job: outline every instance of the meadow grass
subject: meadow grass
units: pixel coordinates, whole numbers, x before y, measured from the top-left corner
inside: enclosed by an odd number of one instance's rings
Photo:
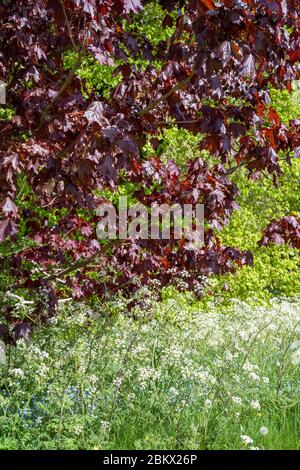
[[[278,299],[266,307],[254,307],[237,300],[222,310],[212,303],[207,310],[185,311],[175,299],[167,299],[162,303],[154,302],[152,293],[148,290],[140,294],[144,303],[129,313],[125,301],[121,299],[108,305],[89,308],[82,304],[71,304],[62,308],[47,328],[36,330],[30,342],[19,341],[17,346],[6,349],[6,363],[0,366],[0,447],[6,449],[254,449],[300,449],[300,322],[300,299]]]

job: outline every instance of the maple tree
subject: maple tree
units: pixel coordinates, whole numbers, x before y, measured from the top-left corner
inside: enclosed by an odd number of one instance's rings
[[[248,168],[250,178],[257,179],[262,172],[270,172],[275,180],[280,174],[279,160],[283,158],[289,162],[300,153],[299,121],[293,121],[287,128],[271,105],[269,87],[291,90],[293,81],[299,78],[300,36],[300,5],[298,0],[178,0],[163,0],[159,2],[165,11],[164,26],[172,26],[174,33],[154,46],[135,26],[133,20],[147,2],[139,0],[0,0],[0,77],[7,85],[7,105],[15,109],[14,118],[0,121],[0,242],[17,237],[20,224],[31,245],[8,257],[11,271],[18,281],[11,289],[47,289],[49,310],[54,309],[58,297],[70,289],[75,299],[120,290],[129,295],[142,285],[157,280],[165,286],[184,270],[189,288],[194,289],[202,276],[225,273],[252,262],[252,254],[221,245],[216,232],[226,223],[237,206],[238,189],[230,178],[241,167]],[[150,207],[152,203],[203,203],[205,207],[205,245],[199,250],[192,250],[186,240],[115,240],[103,245],[96,240],[95,228],[97,221],[95,209],[105,200],[103,189],[109,187],[115,190],[123,182],[135,183],[135,199]],[[207,161],[198,156],[180,169],[174,162],[164,163],[156,156],[145,156],[141,150],[148,138],[154,147],[159,143],[159,132],[171,123],[200,136],[199,151],[206,150],[212,156]],[[121,74],[121,79],[108,99],[88,89],[84,78],[79,76],[78,71],[86,56],[106,66],[116,65],[114,74]],[[284,220],[271,221],[260,243],[287,242],[299,247],[299,219],[288,215]],[[36,209],[17,205],[18,179],[24,174],[37,208],[44,208],[43,217]],[[65,68],[65,55],[72,50],[76,58],[70,70]],[[148,67],[134,67],[131,58],[143,58]],[[53,223],[49,223],[49,213],[55,211],[61,215]],[[98,276],[89,275],[94,270]]]

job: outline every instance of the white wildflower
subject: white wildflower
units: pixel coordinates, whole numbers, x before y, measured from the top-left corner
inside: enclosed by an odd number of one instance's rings
[[[248,372],[253,372],[253,371],[258,369],[258,366],[247,361],[246,363],[245,361],[245,363],[242,368],[244,368],[242,369]]]
[[[74,427],[74,432],[76,436],[80,436],[78,435],[82,434],[83,430],[83,427],[80,425],[78,425]]]
[[[40,377],[42,378],[46,378],[48,376],[49,368],[47,366],[43,365],[41,365],[38,370],[37,372]]]
[[[211,408],[212,404],[212,401],[210,399],[206,399],[208,400],[205,400],[204,405],[206,408]]]
[[[17,378],[24,378],[24,373],[22,369],[20,368],[16,368],[11,370],[11,375],[15,376]]]
[[[157,370],[154,369],[149,367],[144,367],[146,368],[141,368],[137,371],[139,371],[139,378],[140,386],[143,390],[144,389],[146,388],[149,381],[151,380],[155,380],[159,378],[160,374]]]
[[[101,430],[103,433],[107,432],[110,426],[109,422],[104,420],[103,419],[100,423]]]
[[[123,381],[123,377],[118,377],[113,380],[113,384],[115,388],[119,388],[121,385]]]
[[[174,387],[171,387],[169,390],[169,391],[172,396],[173,397],[177,397],[179,395],[179,391]]]
[[[299,365],[300,363],[300,348],[299,350],[292,354],[291,359],[293,365]]]
[[[240,331],[239,334],[240,338],[244,340],[247,340],[248,338],[248,333],[247,333],[244,331]]]
[[[260,428],[260,433],[262,436],[266,436],[268,433],[269,432],[267,427],[263,426]]]
[[[232,399],[233,403],[238,404],[236,405],[240,405],[242,404],[242,400],[241,398],[236,396],[232,396]]]
[[[245,435],[241,435],[241,440],[242,438],[243,443],[245,446],[250,445],[254,444],[253,443],[253,438],[252,440],[249,436]]]
[[[231,361],[234,359],[234,355],[229,351],[226,351],[225,355],[225,359],[230,362]]]
[[[135,393],[131,392],[129,393],[128,393],[127,397],[128,401],[132,402],[134,401],[136,397]]]
[[[260,377],[254,372],[250,372],[249,374],[249,378],[254,381],[258,382],[260,381]]]
[[[254,400],[252,401],[251,401],[250,405],[252,409],[259,411],[261,408],[261,406],[259,402],[260,401]]]
[[[89,378],[90,382],[92,385],[96,385],[98,382],[98,377],[96,375],[92,374]]]

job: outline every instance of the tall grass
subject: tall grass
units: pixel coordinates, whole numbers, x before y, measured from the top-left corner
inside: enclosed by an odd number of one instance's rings
[[[154,302],[136,312],[109,315],[109,311],[126,309],[126,304],[113,305],[91,309],[79,304],[65,306],[47,329],[36,332],[29,344],[19,340],[17,347],[6,351],[6,363],[0,369],[0,404],[1,448],[36,449],[55,448],[94,449],[300,449],[300,373],[300,301],[275,300],[271,308],[251,307],[245,303],[235,301],[222,313],[212,304],[208,311],[183,312],[175,301],[170,299],[161,304]]]

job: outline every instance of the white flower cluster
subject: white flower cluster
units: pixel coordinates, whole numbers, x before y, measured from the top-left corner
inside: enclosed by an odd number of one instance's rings
[[[156,370],[153,368],[147,367],[142,368],[138,369],[138,374],[139,374],[138,378],[141,389],[145,389],[148,385],[149,382],[157,380],[160,376],[160,372]]]
[[[0,403],[7,415],[16,407],[28,426],[52,425],[54,416],[60,416],[63,403],[63,419],[69,418],[68,424],[61,427],[70,429],[70,433],[79,437],[85,434],[85,422],[95,423],[95,433],[101,431],[105,440],[107,430],[136,413],[143,424],[154,409],[167,420],[174,412],[177,417],[169,421],[180,423],[192,409],[184,429],[195,426],[196,431],[189,434],[200,437],[197,428],[209,433],[207,426],[212,422],[214,435],[222,434],[225,422],[237,423],[236,439],[240,448],[254,449],[265,445],[269,428],[267,399],[276,400],[277,407],[285,409],[287,402],[297,402],[300,391],[299,379],[300,335],[300,304],[283,299],[268,307],[253,307],[245,303],[235,301],[223,315],[217,305],[211,304],[206,311],[197,311],[195,306],[189,307],[173,298],[157,304],[152,298],[151,317],[148,310],[141,317],[133,318],[130,311],[120,315],[105,315],[100,304],[95,317],[86,309],[71,304],[61,307],[55,324],[49,325],[45,333],[35,335],[29,343],[19,341],[10,358],[8,390],[0,394]],[[256,431],[243,425],[246,416],[257,425]],[[146,289],[138,293],[149,297],[152,290]],[[1,378],[5,379],[7,370],[0,368]],[[110,303],[109,312],[115,312],[116,304]],[[123,310],[127,302],[119,301]],[[84,421],[79,418],[84,412]]]

